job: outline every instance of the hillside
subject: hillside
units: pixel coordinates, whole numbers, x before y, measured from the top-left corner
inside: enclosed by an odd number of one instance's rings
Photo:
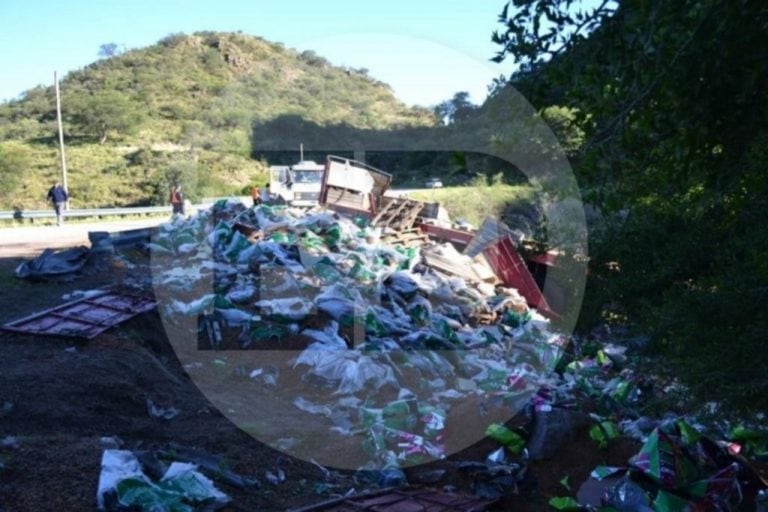
[[[98,61],[61,79],[61,89],[69,174],[69,186],[75,207],[103,206],[163,202],[169,181],[181,180],[192,197],[234,192],[251,183],[265,169],[265,163],[251,159],[252,148],[259,145],[252,137],[254,127],[282,116],[295,116],[319,126],[333,125],[368,130],[386,130],[435,125],[435,118],[428,110],[409,108],[395,98],[389,86],[368,76],[366,71],[335,67],[312,51],[299,52],[246,34],[202,32],[191,35],[172,35],[147,48],[137,49]],[[38,87],[24,93],[20,99],[0,105],[0,178],[5,185],[0,193],[0,209],[45,207],[44,194],[50,182],[59,175],[56,139],[54,87]]]

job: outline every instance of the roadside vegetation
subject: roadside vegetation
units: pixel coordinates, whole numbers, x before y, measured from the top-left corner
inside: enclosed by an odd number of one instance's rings
[[[192,35],[173,34],[152,46],[137,50],[101,52],[106,57],[66,76],[61,82],[62,99],[70,194],[75,207],[102,207],[165,203],[169,182],[181,181],[190,199],[238,192],[253,181],[264,181],[267,162],[252,159],[252,126],[290,113],[323,126],[332,123],[363,129],[383,129],[434,125],[436,116],[426,109],[409,108],[395,99],[389,86],[367,76],[367,70],[335,67],[312,51],[299,52],[257,37],[236,33],[199,32]],[[45,207],[45,191],[60,174],[55,118],[55,97],[52,85],[29,90],[18,99],[0,105],[0,179],[4,185],[0,194],[0,209],[36,209]]]
[[[529,217],[537,217],[533,187],[518,185],[497,184],[493,185],[483,184],[440,188],[416,192],[409,195],[414,199],[432,203],[436,202],[448,207],[451,219],[455,221],[463,220],[477,227],[489,216],[504,220],[511,224],[515,223],[514,213],[526,212]]]
[[[723,400],[754,411],[768,408],[768,351],[764,350],[768,326],[768,232],[764,221],[768,191],[768,99],[765,89],[765,56],[768,51],[768,13],[761,2],[674,1],[641,3],[604,2],[598,6],[555,0],[525,0],[505,5],[494,40],[500,45],[496,60],[514,60],[521,68],[509,81],[535,105],[560,107],[560,117],[576,137],[570,156],[584,198],[600,213],[590,232],[590,278],[581,329],[609,321],[611,327],[650,337],[649,351],[669,358],[673,368],[704,400]],[[479,116],[500,111],[508,100],[504,87],[486,102]]]

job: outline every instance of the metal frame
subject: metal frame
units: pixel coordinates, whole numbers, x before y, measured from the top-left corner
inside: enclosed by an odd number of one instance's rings
[[[56,336],[72,336],[87,339],[91,339],[112,327],[137,315],[151,310],[156,307],[156,302],[150,298],[123,294],[109,291],[105,291],[97,295],[68,302],[60,305],[10,322],[2,326],[2,330],[25,334],[34,334]]]

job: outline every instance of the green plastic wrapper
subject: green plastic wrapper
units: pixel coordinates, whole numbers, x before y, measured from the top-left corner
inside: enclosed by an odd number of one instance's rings
[[[324,241],[322,238],[311,231],[307,231],[300,237],[299,241],[302,246],[308,249],[321,249],[324,245]]]
[[[383,425],[391,429],[406,431],[411,431],[415,428],[417,421],[415,408],[410,401],[404,400],[400,400],[389,403],[382,410]]]
[[[700,471],[696,464],[684,453],[670,436],[662,432],[657,428],[651,433],[638,454],[631,459],[630,465],[634,468],[662,486],[663,488],[671,490],[684,488],[701,477]]]
[[[408,307],[407,311],[409,315],[417,326],[426,326],[429,322],[430,318],[429,311],[426,306],[420,304],[416,304]]]
[[[372,281],[376,279],[376,274],[372,271],[363,265],[361,262],[357,261],[353,266],[350,272],[350,276],[359,281],[364,282],[368,282]]]
[[[490,438],[498,442],[508,449],[512,453],[517,454],[521,452],[525,446],[525,440],[518,434],[512,431],[503,425],[495,423],[488,426],[485,433]]]
[[[654,509],[658,512],[686,512],[697,509],[691,506],[692,504],[686,500],[680,497],[660,489],[653,503]]]
[[[603,421],[591,427],[590,432],[590,437],[598,443],[598,447],[601,449],[607,448],[609,441],[618,438],[620,434],[618,427],[613,421]]]
[[[255,341],[263,341],[273,339],[280,341],[290,332],[286,327],[278,324],[274,324],[266,322],[260,322],[258,323],[252,324],[249,334],[250,338]]]
[[[340,226],[336,223],[329,227],[325,232],[323,238],[325,242],[329,247],[333,247],[338,246],[341,239],[342,234]]]
[[[336,268],[333,262],[328,257],[324,257],[312,266],[311,269],[314,275],[318,277],[325,284],[329,284],[337,282],[341,279],[342,275]]]
[[[553,497],[548,502],[551,507],[557,510],[564,511],[577,511],[581,509],[580,505],[574,498],[570,497]]]
[[[768,432],[749,429],[742,425],[738,425],[731,430],[729,437],[731,440],[743,443],[745,449],[745,453],[751,456],[758,457],[768,457]]]
[[[219,244],[226,244],[230,241],[233,231],[231,227],[226,222],[220,221],[214,229],[214,233]]]
[[[433,325],[433,330],[438,334],[450,342],[456,345],[462,344],[455,332],[450,326],[446,320],[442,319],[438,319]]]
[[[270,240],[276,243],[283,244],[294,244],[297,240],[296,234],[280,231],[274,231],[270,236]]]
[[[502,323],[511,327],[514,328],[520,327],[529,321],[530,321],[531,317],[530,313],[527,309],[524,313],[519,313],[510,309],[507,309],[502,317],[501,322]]]
[[[165,477],[157,484],[141,478],[128,478],[118,482],[116,487],[119,503],[124,506],[147,512],[193,512],[198,506],[216,502],[220,504],[230,499],[214,487],[211,481],[197,471],[184,469],[170,478]]]
[[[417,262],[419,257],[419,252],[418,248],[414,247],[405,247],[401,245],[395,245],[394,249],[405,257],[398,267],[399,270],[408,270],[412,268]]]
[[[186,229],[185,231],[178,233],[173,237],[173,241],[174,247],[178,249],[183,244],[197,243],[200,241],[193,233]]]
[[[236,262],[240,253],[251,245],[249,241],[239,232],[235,232],[232,236],[229,244],[224,252],[224,256],[231,262]]]
[[[136,478],[132,478],[121,481],[117,484],[117,488],[119,500],[122,505],[128,507],[136,507],[140,510],[145,511],[192,512],[194,509],[189,505],[183,503],[182,497],[176,493],[160,488],[149,482]]]
[[[682,442],[684,446],[691,446],[699,442],[703,435],[693,427],[683,420],[681,419],[676,422],[676,425],[680,433],[680,437]]]
[[[371,335],[378,336],[385,336],[389,334],[388,330],[387,330],[385,325],[379,320],[373,308],[368,308],[366,315],[365,321],[366,329],[366,333]]]

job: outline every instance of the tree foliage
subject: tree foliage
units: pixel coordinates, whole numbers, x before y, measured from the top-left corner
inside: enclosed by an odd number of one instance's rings
[[[442,120],[444,124],[451,124],[464,122],[472,117],[477,111],[478,107],[470,101],[468,92],[464,91],[459,91],[449,100],[443,101],[434,107],[434,112],[437,118]]]
[[[253,172],[260,172],[264,166],[249,158],[252,149],[262,145],[262,140],[253,140],[253,128],[285,115],[294,115],[321,127],[343,125],[351,129],[386,129],[435,125],[434,115],[427,110],[409,107],[396,99],[390,87],[367,75],[365,70],[336,67],[314,52],[297,52],[282,45],[239,33],[200,32],[193,34],[172,33],[150,47],[121,51],[110,43],[103,46],[100,59],[65,76],[61,82],[62,107],[71,174],[70,186],[77,195],[78,206],[94,207],[112,204],[142,204],[165,199],[165,190],[158,197],[154,181],[168,164],[160,154],[171,156],[183,150],[194,151],[205,170],[195,187],[204,195],[228,194],[251,182]],[[26,148],[34,172],[23,173],[19,182],[3,181],[4,197],[0,197],[0,210],[18,204],[26,208],[44,208],[44,198],[34,190],[41,176],[50,177],[58,173],[55,97],[53,86],[40,86],[26,92],[18,99],[0,104],[0,140]],[[154,156],[146,164],[134,164],[125,147],[139,147]]]
[[[111,42],[100,45],[98,55],[104,58],[109,58],[117,56],[120,52],[117,43]]]
[[[79,96],[70,95],[67,110],[70,114],[70,120],[79,125],[87,132],[96,135],[100,144],[104,144],[107,140],[110,131],[129,132],[141,122],[143,116],[134,103],[124,96],[115,91],[100,91],[92,94]]]
[[[609,306],[611,316],[629,319],[651,335],[678,363],[679,371],[712,397],[725,396],[750,405],[765,405],[768,394],[768,354],[762,346],[768,326],[764,313],[768,305],[768,235],[761,219],[766,211],[768,134],[768,37],[768,9],[759,1],[672,0],[667,2],[604,2],[592,10],[566,0],[517,0],[506,5],[500,19],[506,28],[493,36],[502,47],[496,60],[510,57],[523,66],[512,81],[535,102],[573,107],[586,138],[574,163],[587,199],[600,209],[604,221],[593,234],[592,255],[593,303]]]
[[[0,146],[0,183],[2,183],[2,187],[0,187],[0,198],[4,200],[12,201],[14,188],[21,180],[22,174],[29,170],[30,164],[29,151],[22,146],[15,144],[4,144]]]

